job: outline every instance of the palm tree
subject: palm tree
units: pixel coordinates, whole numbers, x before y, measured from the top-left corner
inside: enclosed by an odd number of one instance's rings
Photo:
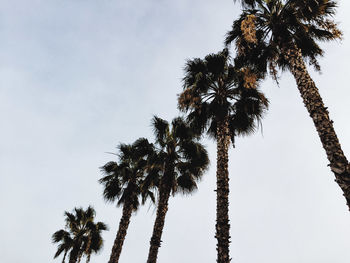
[[[153,153],[153,145],[146,140],[148,139],[140,138],[131,145],[123,144],[119,144],[119,163],[115,162],[109,162],[102,167],[102,170],[106,175],[98,181],[104,186],[104,190],[103,194],[106,201],[111,202],[118,200],[117,205],[123,207],[122,217],[121,218],[118,231],[116,236],[109,261],[109,263],[117,263],[119,259],[127,232],[132,212],[137,210],[140,204],[140,196],[143,205],[148,197],[154,202],[154,197],[152,192],[145,188],[142,188],[142,184],[144,179],[144,168],[146,164],[147,155]]]
[[[201,132],[207,131],[209,135],[216,139],[217,143],[217,208],[216,223],[217,255],[217,262],[222,263],[226,263],[230,262],[229,251],[230,238],[229,229],[230,228],[228,211],[229,205],[229,184],[228,161],[228,149],[231,140],[234,146],[234,140],[237,135],[247,135],[255,131],[259,124],[263,113],[267,109],[268,101],[261,92],[257,89],[257,80],[258,76],[251,70],[247,68],[238,69],[229,63],[230,58],[226,49],[216,54],[211,54],[202,59],[197,58],[192,60],[187,61],[185,68],[184,86],[184,90],[179,97],[179,109],[188,113],[187,117],[193,127]]]
[[[286,1],[278,0],[255,0],[248,4],[238,20],[234,21],[231,31],[226,36],[226,44],[235,43],[240,55],[236,62],[243,64],[249,64],[266,74],[268,67],[273,77],[276,81],[277,67],[289,70],[295,78],[298,89],[309,114],[313,121],[330,164],[329,165],[336,178],[336,181],[342,190],[350,209],[350,165],[344,154],[334,129],[332,121],[315,84],[308,72],[305,61],[315,66],[316,70],[320,70],[317,58],[325,53],[316,42],[321,41],[328,41],[340,39],[342,35],[332,18],[335,13],[336,2],[329,0],[290,0]]]
[[[156,139],[155,143],[157,153],[150,158],[147,171],[148,175],[145,183],[146,187],[156,186],[158,190],[158,203],[156,217],[154,225],[153,232],[150,242],[150,246],[147,263],[156,263],[159,248],[161,244],[161,240],[166,214],[168,210],[168,201],[171,193],[174,195],[180,191],[184,194],[193,192],[197,187],[197,183],[207,168],[209,163],[207,152],[203,146],[199,142],[199,136],[195,134],[191,128],[186,124],[184,120],[180,118],[176,118],[172,121],[171,125],[166,121],[155,116],[152,121],[154,132]]]
[[[69,252],[69,263],[73,263],[80,262],[83,255],[87,256],[87,262],[89,262],[91,254],[99,252],[101,249],[103,244],[103,240],[101,236],[101,231],[107,230],[107,226],[102,222],[95,223],[94,220],[96,214],[94,209],[90,206],[86,210],[79,208],[74,209],[73,213],[65,212],[65,220],[66,224],[65,229],[58,230],[53,234],[52,239],[53,243],[60,243],[54,258],[57,258],[63,251],[64,254],[62,262],[64,262],[67,255]]]

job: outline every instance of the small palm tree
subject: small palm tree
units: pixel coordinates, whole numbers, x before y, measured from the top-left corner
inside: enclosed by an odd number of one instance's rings
[[[257,89],[257,81],[258,75],[248,68],[238,69],[229,63],[230,58],[226,49],[216,54],[212,54],[208,55],[203,59],[196,58],[188,61],[185,67],[184,90],[179,97],[179,109],[188,113],[187,118],[195,129],[201,132],[207,131],[209,135],[216,139],[217,143],[217,211],[216,223],[217,255],[217,262],[222,263],[227,263],[230,261],[229,252],[229,227],[230,229],[228,212],[229,204],[229,184],[228,161],[228,151],[230,140],[234,145],[234,140],[237,135],[248,135],[256,130],[260,122],[262,116],[268,105],[268,101],[261,92]]]
[[[277,67],[289,70],[295,78],[298,89],[309,114],[313,121],[329,161],[329,165],[335,176],[338,184],[342,190],[350,209],[350,165],[344,154],[334,129],[332,121],[315,84],[308,72],[305,61],[307,61],[318,70],[320,70],[317,58],[323,55],[323,51],[317,43],[319,41],[329,41],[340,39],[342,35],[336,24],[332,19],[337,5],[335,1],[327,0],[254,0],[248,2],[244,1],[246,8],[238,20],[234,21],[232,29],[227,35],[226,44],[235,42],[239,55],[237,63],[253,66],[265,74],[268,68],[273,77],[277,80]]]
[[[148,155],[153,153],[153,145],[148,142],[147,139],[142,138],[135,141],[132,145],[122,144],[119,145],[119,163],[115,162],[110,162],[103,166],[102,171],[107,175],[98,181],[104,186],[104,190],[103,194],[106,201],[111,202],[118,200],[117,205],[123,207],[122,215],[110,258],[109,263],[117,263],[119,259],[127,232],[132,212],[137,210],[140,204],[140,197],[143,205],[149,197],[154,203],[154,197],[152,192],[145,188],[142,188],[144,177],[144,170],[146,163],[147,154]]]
[[[199,138],[182,118],[176,118],[172,121],[171,125],[166,121],[155,116],[152,121],[154,132],[156,139],[156,154],[149,157],[147,170],[148,175],[145,181],[145,186],[150,187],[155,186],[158,190],[158,203],[156,217],[154,225],[153,232],[150,242],[150,248],[147,263],[156,263],[159,248],[161,244],[161,240],[166,214],[168,210],[168,201],[171,194],[175,195],[177,192],[188,193],[193,192],[197,187],[197,183],[207,168],[209,163],[208,155],[205,149],[199,142]]]
[[[107,230],[107,226],[102,222],[94,223],[95,214],[96,214],[94,210],[90,205],[86,210],[79,208],[74,209],[73,213],[65,212],[65,219],[66,225],[65,229],[58,230],[53,234],[52,239],[53,243],[60,243],[54,258],[57,258],[60,254],[64,252],[64,254],[62,262],[64,262],[68,253],[69,253],[69,263],[73,263],[80,262],[83,255],[87,256],[87,262],[89,262],[91,254],[99,252],[101,249],[103,244],[103,240],[101,236],[101,232]]]

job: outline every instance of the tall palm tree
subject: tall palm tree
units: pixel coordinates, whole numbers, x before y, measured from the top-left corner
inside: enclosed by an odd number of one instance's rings
[[[66,224],[65,229],[58,230],[53,234],[52,239],[53,243],[60,243],[54,258],[57,258],[60,254],[64,252],[64,254],[62,262],[64,262],[67,255],[69,252],[69,263],[73,263],[80,262],[83,255],[87,256],[87,262],[89,262],[92,252],[96,253],[101,250],[103,244],[103,240],[101,236],[101,232],[107,230],[107,226],[102,222],[95,223],[94,221],[96,213],[94,209],[90,206],[85,210],[82,208],[75,208],[73,213],[65,212],[65,222]]]
[[[228,161],[228,151],[230,140],[234,145],[234,140],[237,135],[247,135],[255,131],[259,124],[262,116],[268,105],[268,101],[258,89],[258,75],[254,74],[254,71],[247,68],[238,69],[229,63],[230,58],[226,49],[216,54],[212,54],[208,55],[203,59],[196,58],[188,61],[185,67],[184,90],[179,97],[179,109],[188,113],[187,119],[192,123],[194,128],[202,132],[207,131],[209,135],[216,139],[217,145],[217,205],[216,226],[217,252],[217,263],[226,263],[230,262],[229,251],[230,238],[229,229],[230,228],[228,211],[229,205],[229,184]]]
[[[153,153],[153,145],[146,140],[148,139],[140,138],[131,145],[123,144],[119,144],[119,162],[109,162],[102,167],[102,170],[106,175],[98,181],[104,186],[104,190],[103,194],[106,201],[111,202],[118,200],[117,205],[123,207],[122,217],[121,217],[118,231],[114,243],[109,261],[109,263],[118,263],[122,248],[133,211],[137,210],[140,204],[140,197],[143,205],[148,197],[154,202],[154,197],[152,192],[142,186],[144,178],[144,168],[147,162],[146,161],[147,155]]]
[[[329,165],[336,178],[336,181],[342,190],[346,199],[348,207],[350,208],[350,165],[344,154],[334,129],[332,121],[315,84],[308,72],[306,65],[306,61],[320,70],[317,58],[323,55],[323,51],[317,43],[319,41],[328,41],[340,39],[342,35],[333,19],[337,6],[335,1],[327,0],[255,0],[248,4],[238,20],[234,21],[231,31],[226,36],[226,44],[235,43],[240,55],[237,61],[242,64],[249,64],[257,68],[262,72],[267,72],[268,67],[273,78],[277,80],[277,66],[283,70],[289,70],[295,78],[298,89],[309,114],[313,121],[330,164]]]
[[[203,146],[199,142],[199,136],[195,134],[191,128],[186,124],[184,120],[180,118],[176,118],[172,121],[171,125],[166,121],[155,116],[152,121],[155,136],[156,154],[150,157],[147,171],[148,175],[145,181],[146,187],[156,186],[158,190],[158,203],[156,217],[154,225],[153,232],[150,242],[150,246],[147,263],[156,263],[159,248],[161,244],[161,240],[166,214],[168,210],[168,201],[171,194],[175,195],[177,192],[190,193],[197,188],[197,183],[207,168],[209,163],[207,152]]]

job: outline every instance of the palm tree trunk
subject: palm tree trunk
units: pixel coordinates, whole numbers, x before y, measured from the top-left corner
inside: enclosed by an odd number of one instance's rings
[[[159,193],[159,201],[157,209],[156,219],[154,224],[153,233],[150,242],[150,246],[148,258],[147,263],[156,263],[157,261],[157,257],[159,248],[161,245],[161,238],[163,230],[165,219],[166,214],[168,210],[168,202],[170,195],[170,191],[169,187],[161,186]],[[162,186],[162,181],[161,184]]]
[[[218,122],[217,129],[217,197],[217,208],[216,229],[217,249],[217,263],[226,263],[230,262],[229,251],[230,236],[229,232],[230,228],[228,211],[229,209],[229,184],[228,161],[228,148],[230,143],[230,139],[228,125],[228,120],[226,119]]]
[[[122,248],[130,221],[130,220],[132,213],[132,204],[130,203],[125,203],[123,207],[123,211],[119,226],[119,228],[115,239],[111,254],[110,259],[108,263],[118,263]]]
[[[330,118],[327,109],[324,105],[318,90],[314,82],[311,78],[308,72],[302,57],[300,49],[294,48],[295,49],[290,49],[285,52],[285,57],[289,64],[289,68],[295,79],[304,104],[313,120],[315,126],[330,163],[329,165],[336,178],[335,180],[342,190],[348,206],[350,210],[350,166],[348,161],[344,154],[334,129],[333,122]]]

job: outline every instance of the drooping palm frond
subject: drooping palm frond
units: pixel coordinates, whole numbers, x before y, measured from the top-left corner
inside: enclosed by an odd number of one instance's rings
[[[163,145],[166,143],[165,140],[169,131],[169,126],[168,122],[156,116],[154,116],[152,120],[152,125],[154,134],[156,138],[156,142],[161,145]]]
[[[52,241],[53,243],[57,243],[69,237],[70,237],[70,233],[62,229],[57,231],[52,235]]]
[[[59,256],[64,252],[65,254],[72,248],[73,244],[73,240],[70,233],[67,231],[62,229],[60,230],[55,232],[52,236],[52,242],[55,243],[60,243],[54,256],[54,258],[57,258]]]
[[[54,258],[56,258],[60,256],[62,252],[66,251],[68,247],[66,244],[59,244],[56,252],[54,256]]]

